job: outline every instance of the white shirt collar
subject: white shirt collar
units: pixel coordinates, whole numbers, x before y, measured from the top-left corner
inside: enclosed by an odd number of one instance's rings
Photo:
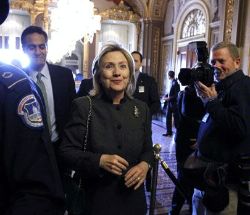
[[[49,71],[47,63],[43,66],[43,67],[41,71],[40,71],[43,77],[47,79],[50,77]],[[36,83],[36,77],[39,71],[33,70],[28,69],[28,74]]]
[[[49,71],[47,63],[46,63],[42,69],[41,72],[42,75],[46,78],[50,77]]]

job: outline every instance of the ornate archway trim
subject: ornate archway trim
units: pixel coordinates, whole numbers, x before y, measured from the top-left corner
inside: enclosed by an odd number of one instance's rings
[[[181,29],[185,20],[185,19],[190,12],[195,9],[198,9],[202,11],[206,19],[206,30],[205,37],[206,41],[208,41],[209,29],[210,18],[209,15],[209,11],[205,3],[198,0],[193,1],[189,2],[182,8],[182,10],[177,17],[176,22],[174,23],[178,23],[178,26],[174,26],[176,27],[176,38],[178,41],[181,37]]]
[[[179,13],[176,19],[175,23],[173,27],[175,28],[174,32],[175,32],[173,52],[173,65],[176,65],[176,57],[177,49],[180,45],[183,46],[187,45],[187,44],[195,39],[196,40],[205,40],[208,44],[209,38],[209,28],[210,20],[209,11],[207,5],[203,2],[199,0],[194,0],[185,4]],[[204,35],[200,35],[196,37],[193,37],[186,39],[181,40],[181,29],[185,20],[185,19],[190,12],[195,9],[198,9],[202,11],[203,12],[206,19],[206,30]],[[178,25],[175,24],[178,23]]]

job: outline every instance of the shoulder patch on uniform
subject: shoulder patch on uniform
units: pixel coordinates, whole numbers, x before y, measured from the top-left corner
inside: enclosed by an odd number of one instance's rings
[[[1,64],[0,67],[0,82],[4,84],[6,87],[10,89],[11,88],[17,84],[27,79],[28,79],[28,77],[26,73],[20,69],[12,65],[5,64]]]
[[[33,94],[30,94],[21,99],[20,103],[19,101],[17,112],[18,114],[22,119],[25,125],[31,128],[39,128],[43,127],[43,123],[40,105],[39,104],[36,98]]]

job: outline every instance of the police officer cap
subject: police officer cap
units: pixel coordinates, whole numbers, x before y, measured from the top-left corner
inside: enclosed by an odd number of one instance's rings
[[[0,0],[0,24],[2,24],[4,22],[8,15],[9,11],[9,0]]]

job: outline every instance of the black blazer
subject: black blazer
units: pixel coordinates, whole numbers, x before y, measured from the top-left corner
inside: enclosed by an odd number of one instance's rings
[[[169,95],[168,95],[170,98],[169,103],[172,104],[176,104],[177,102],[177,100],[178,94],[180,90],[180,86],[177,80],[175,79],[173,79],[171,88],[170,89]]]
[[[81,82],[79,90],[77,93],[77,97],[85,96],[89,95],[89,91],[93,89],[93,78],[88,78],[90,79],[83,79]]]
[[[100,168],[99,163],[102,154],[116,154],[124,158],[129,162],[129,169],[143,160],[152,165],[153,159],[151,129],[151,118],[147,104],[136,99],[132,99],[125,97],[119,105],[113,105],[111,100],[104,95],[100,96],[92,97],[92,113],[89,128],[89,134],[86,153],[82,151],[82,146],[86,132],[86,123],[89,110],[89,103],[87,97],[81,97],[74,100],[72,104],[72,110],[70,119],[65,128],[65,135],[59,148],[59,157],[72,168],[81,172],[84,176],[84,183],[86,188],[87,202],[92,215],[101,214],[105,214],[114,215],[118,214],[122,215],[129,214],[133,215],[142,214],[146,214],[146,206],[144,186],[142,185],[136,190],[128,188],[124,185],[124,177],[114,175]],[[107,207],[107,205],[112,205],[112,207]]]
[[[51,78],[53,92],[54,102],[54,108],[56,120],[56,125],[57,131],[59,135],[59,138],[61,138],[62,132],[65,125],[68,119],[71,107],[71,104],[73,100],[76,96],[75,87],[75,83],[73,77],[72,71],[69,69],[65,67],[60,66],[51,64],[48,63],[48,67]]]
[[[154,78],[144,73],[139,73],[139,74],[136,85],[136,89],[133,95],[133,97],[143,101],[147,103],[150,110],[151,115],[156,114],[160,109],[160,98],[158,93],[157,84]]]

